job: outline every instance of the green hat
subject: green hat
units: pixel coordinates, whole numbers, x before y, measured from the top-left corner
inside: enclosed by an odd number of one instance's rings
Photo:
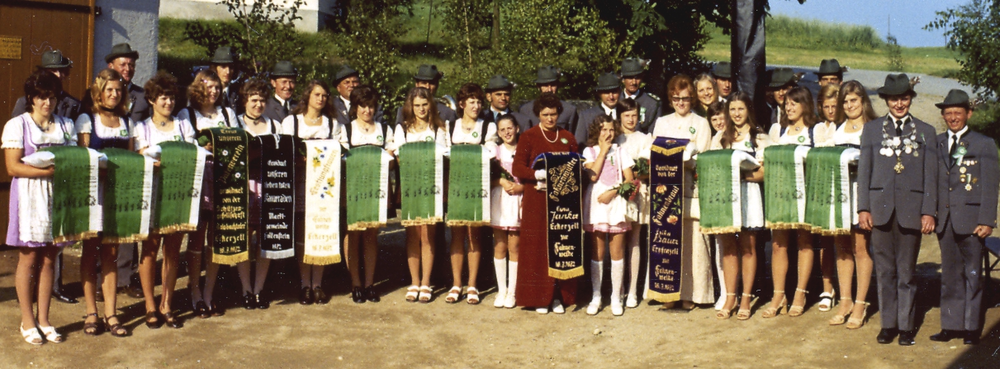
[[[534,83],[539,85],[553,83],[558,82],[561,74],[560,70],[553,66],[550,65],[539,68],[536,79]]]
[[[235,62],[233,54],[230,46],[221,46],[216,49],[212,58],[210,62],[214,64],[231,64]]]
[[[814,73],[818,76],[829,75],[842,75],[842,70],[840,65],[837,59],[826,59],[821,61],[820,69]]]
[[[890,74],[886,76],[884,86],[876,90],[881,97],[907,95],[915,96],[916,92],[912,88],[909,78],[905,73],[901,74]]]
[[[486,92],[491,92],[499,90],[513,90],[514,84],[510,82],[506,76],[502,75],[496,75],[489,80],[485,89]]]
[[[792,68],[782,67],[768,71],[768,88],[780,88],[789,85],[796,85],[795,76]]]
[[[72,61],[67,58],[63,56],[60,50],[51,50],[43,53],[41,60],[41,64],[39,66],[46,69],[56,69],[61,68],[72,67]]]
[[[951,89],[947,95],[944,101],[940,103],[936,103],[935,106],[941,109],[949,107],[964,107],[971,110],[971,104],[969,99],[969,95],[965,91],[957,89]]]
[[[284,61],[284,60],[276,63],[269,73],[271,79],[282,77],[286,77],[293,78],[297,77],[297,71],[290,61]]]
[[[595,89],[597,91],[617,90],[617,89],[621,88],[621,81],[619,77],[615,74],[611,72],[607,72],[598,77],[598,83]]]
[[[631,77],[640,75],[645,72],[645,64],[646,64],[643,60],[636,58],[627,58],[622,61],[621,70],[621,77]]]
[[[135,60],[139,60],[139,55],[137,51],[133,50],[128,43],[121,43],[113,46],[109,54],[105,55],[105,62],[110,63],[114,60],[120,57],[126,57],[131,58]]]
[[[354,69],[348,65],[344,64],[341,68],[335,75],[335,84],[339,84],[342,80],[351,76],[359,76],[359,72]]]
[[[727,80],[732,78],[731,73],[731,63],[727,62],[717,62],[713,67],[711,72],[712,76],[718,79],[727,79]]]
[[[415,80],[432,82],[437,82],[443,77],[444,73],[438,71],[436,65],[431,65],[423,64],[418,67],[418,70],[414,77]]]

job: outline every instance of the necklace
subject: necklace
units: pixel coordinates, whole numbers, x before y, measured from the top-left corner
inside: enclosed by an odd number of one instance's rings
[[[364,133],[369,133],[373,131],[375,127],[375,126],[374,122],[370,123],[364,122],[360,120],[358,120],[359,125]]]
[[[322,118],[322,115],[319,116],[315,118],[307,118],[311,126],[312,125],[317,125]]]
[[[546,134],[545,133],[546,130],[544,129],[540,129],[541,132],[546,141],[547,141],[550,143],[555,143],[558,138],[558,131],[556,131],[556,137],[551,140],[548,139]]]
[[[251,121],[254,125],[258,124],[261,117],[262,116],[252,117],[248,114],[245,114],[244,116],[244,120],[249,121]]]
[[[36,122],[36,126],[43,132],[47,132],[51,128],[54,123],[50,117],[48,120],[46,120],[44,125],[40,123]]]

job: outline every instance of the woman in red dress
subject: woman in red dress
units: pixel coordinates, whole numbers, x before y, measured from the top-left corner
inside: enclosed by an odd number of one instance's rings
[[[562,110],[562,104],[554,93],[544,93],[534,103],[533,111],[539,118],[539,124],[525,131],[520,137],[519,143],[513,159],[512,174],[520,179],[524,187],[522,206],[521,241],[519,253],[518,283],[516,287],[517,305],[522,306],[535,307],[537,312],[547,314],[551,305],[553,313],[564,313],[563,302],[570,305],[576,304],[577,278],[557,281],[548,275],[548,246],[546,240],[547,221],[545,209],[545,191],[536,189],[536,172],[532,167],[533,160],[540,154],[551,152],[577,152],[577,143],[572,133],[557,127],[556,121]]]

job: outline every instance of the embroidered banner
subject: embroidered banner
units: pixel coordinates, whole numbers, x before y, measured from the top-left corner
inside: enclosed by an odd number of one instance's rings
[[[248,225],[249,211],[248,135],[244,130],[237,128],[213,128],[206,130],[211,137],[214,154],[214,167],[213,200],[215,211],[212,260],[216,263],[230,265],[249,260],[249,229]]]
[[[199,221],[201,194],[207,151],[200,149],[193,144],[179,141],[168,141],[159,144],[160,152],[160,176],[155,197],[155,229],[161,234],[195,231]]]
[[[409,226],[427,225],[441,222],[443,217],[443,160],[444,148],[433,142],[411,142],[401,146],[399,150],[399,160],[401,203],[401,223],[404,227]]]
[[[380,147],[370,145],[352,148],[346,156],[346,177],[345,181],[347,201],[347,231],[359,231],[367,229],[380,227],[386,224],[387,218],[387,203],[389,191],[388,184],[388,169],[392,156]]]
[[[808,146],[788,145],[768,146],[764,152],[764,162],[765,172],[764,176],[765,204],[765,219],[767,228],[780,230],[787,229],[811,229],[810,225],[805,222],[805,208],[806,204],[804,163],[810,149]]]
[[[97,237],[102,228],[102,208],[99,200],[98,163],[101,153],[84,147],[70,146],[56,146],[41,149],[54,154],[55,171],[51,181],[51,193],[49,191],[48,179],[30,179],[20,178],[18,182],[20,238],[25,242],[50,242],[59,243],[82,240]],[[51,219],[45,219],[47,214],[51,214]]]
[[[559,279],[570,279],[584,275],[583,260],[582,199],[583,194],[582,177],[583,158],[577,153],[560,152],[562,153],[544,153],[535,158],[532,167],[536,170],[544,169],[546,173],[546,208],[548,229],[546,233],[548,250],[549,277]]]
[[[259,176],[256,180],[260,185],[260,229],[258,237],[262,256],[268,259],[282,259],[294,256],[295,229],[295,169],[296,151],[295,138],[290,135],[274,135],[256,136],[261,152]]]
[[[742,228],[747,214],[743,214],[743,209],[746,199],[742,198],[743,191],[741,187],[744,170],[754,169],[760,165],[749,153],[739,150],[724,149],[710,151],[699,154],[697,160],[700,218],[700,229],[703,234],[719,234],[739,232]]]
[[[451,150],[449,176],[447,226],[485,226],[490,224],[490,160],[492,156],[480,145],[452,145]]]
[[[682,275],[682,263],[681,250],[684,235],[682,218],[683,206],[684,151],[689,140],[660,137],[654,140],[650,155],[650,208],[651,220],[649,228],[649,245],[648,286],[647,297],[660,302],[671,302],[679,300]]]
[[[854,211],[851,205],[851,187],[849,165],[857,162],[860,153],[858,149],[846,147],[818,147],[810,150],[806,160],[806,202],[805,221],[811,225],[811,232],[826,236],[846,235],[850,232]]]
[[[336,140],[306,140],[305,145],[306,156],[305,175],[305,230],[303,263],[314,265],[327,265],[341,262],[340,243],[341,239],[340,228],[340,200],[341,144]]]
[[[102,242],[106,244],[129,243],[145,240],[148,236],[150,227],[153,174],[153,159],[128,150],[113,148],[108,148],[100,151],[108,157],[104,180],[103,199],[104,223],[102,237]]]

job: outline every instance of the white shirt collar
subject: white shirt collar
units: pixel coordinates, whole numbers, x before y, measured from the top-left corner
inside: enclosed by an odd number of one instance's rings
[[[615,115],[616,111],[614,107],[610,108],[606,107],[602,101],[600,105],[601,107],[605,113],[607,115],[613,118],[613,119],[617,117]]]
[[[634,100],[641,94],[641,89],[636,91],[636,93],[634,94],[630,94],[626,91],[628,90],[623,89],[622,92],[623,98],[630,98]]]
[[[960,131],[956,132],[954,132],[950,130],[948,130],[948,141],[949,149],[950,151],[950,147],[955,140],[956,135],[959,141],[962,137],[967,133],[969,129],[968,125],[965,125]]]
[[[337,96],[343,101],[348,111],[350,111],[351,104],[349,99],[345,99],[342,95]]]
[[[286,102],[287,101],[281,98],[276,94],[275,93],[274,97],[279,103],[280,105],[284,106],[284,105]]]

